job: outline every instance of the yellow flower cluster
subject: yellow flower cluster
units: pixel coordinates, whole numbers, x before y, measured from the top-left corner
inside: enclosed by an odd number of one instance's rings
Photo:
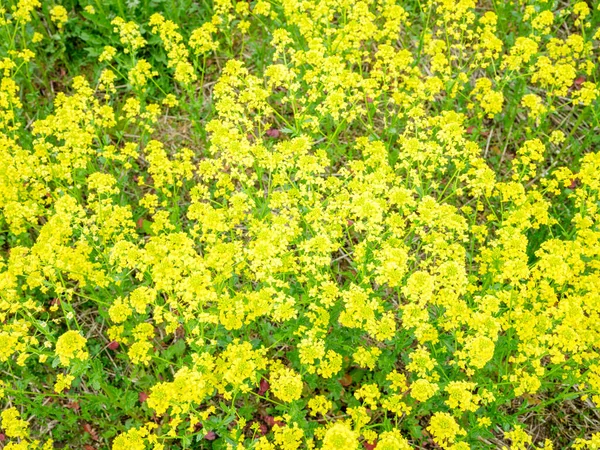
[[[55,354],[59,357],[61,365],[68,366],[73,359],[83,360],[89,357],[89,353],[84,349],[87,341],[78,331],[71,330],[61,335],[56,341]]]
[[[147,41],[143,38],[138,25],[132,21],[126,21],[122,18],[117,16],[110,23],[114,26],[113,31],[119,34],[121,44],[125,47],[123,52],[128,53],[134,52],[143,47],[147,44]]]
[[[291,369],[276,364],[271,370],[271,375],[270,380],[274,395],[281,400],[287,403],[300,399],[302,393],[303,385],[301,376]]]
[[[60,5],[55,5],[50,11],[50,15],[51,19],[56,25],[60,31],[68,20],[68,12],[64,7]]]
[[[197,77],[193,67],[188,60],[189,54],[188,48],[182,43],[183,39],[181,35],[177,30],[178,26],[170,20],[165,20],[162,15],[156,13],[150,19],[149,24],[152,28],[152,33],[158,33],[167,51],[168,63],[168,67],[174,68],[175,75],[174,76],[175,80],[185,85],[195,81]]]
[[[338,422],[326,431],[323,440],[323,450],[334,450],[341,449],[356,450],[359,444],[356,433],[346,424]]]

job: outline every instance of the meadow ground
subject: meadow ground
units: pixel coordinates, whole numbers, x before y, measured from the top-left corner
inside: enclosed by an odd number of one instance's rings
[[[600,49],[600,4],[595,0],[249,0],[0,0],[0,447],[6,450],[67,448],[131,450],[170,449],[340,450],[469,449],[600,449]]]

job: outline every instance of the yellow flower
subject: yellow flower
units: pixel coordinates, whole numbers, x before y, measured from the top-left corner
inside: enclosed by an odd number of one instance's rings
[[[583,21],[590,13],[590,9],[586,2],[582,1],[577,3],[573,6],[573,13],[578,17],[575,21],[575,26],[580,26],[583,22]]]
[[[463,381],[452,381],[446,386],[445,390],[449,395],[449,399],[445,402],[450,408],[457,409],[461,411],[474,411],[478,410],[480,398],[472,393],[476,386],[475,383]]]
[[[153,33],[158,33],[167,51],[168,67],[175,69],[175,80],[183,84],[188,84],[196,80],[197,78],[194,68],[189,61],[189,52],[187,48],[183,43],[183,39],[181,35],[178,31],[179,26],[170,20],[165,20],[163,16],[159,13],[155,13],[150,18],[149,23]]]
[[[377,442],[376,450],[411,450],[412,448],[406,438],[403,437],[399,430],[394,429],[394,430],[381,433]]]
[[[363,399],[364,403],[368,405],[372,410],[377,410],[378,401],[381,395],[381,394],[376,383],[362,385],[354,394],[355,398],[359,400]]]
[[[551,26],[554,21],[554,16],[552,12],[548,10],[540,12],[540,14],[532,20],[532,27],[536,30],[540,31],[543,34],[549,34],[551,31]]]
[[[477,336],[469,339],[465,347],[468,356],[472,367],[480,369],[484,367],[493,357],[495,349],[495,344],[491,339],[485,336]]]
[[[430,398],[437,392],[439,388],[437,384],[432,383],[426,379],[418,379],[410,385],[410,395],[415,399],[421,402],[425,402]]]
[[[217,32],[217,29],[211,22],[207,22],[200,27],[194,30],[190,35],[189,44],[196,54],[202,54],[214,51],[218,48],[219,42],[213,39],[212,35]]]
[[[149,287],[141,286],[132,291],[129,297],[129,302],[131,306],[137,313],[141,314],[145,313],[148,305],[153,305],[155,299],[157,294],[155,290]]]
[[[132,314],[132,310],[128,304],[121,298],[116,298],[110,307],[108,311],[110,319],[115,323],[119,324],[126,321],[128,317]]]
[[[147,80],[157,76],[159,72],[152,70],[152,66],[147,61],[143,59],[139,59],[136,64],[133,68],[129,70],[128,75],[129,80],[131,85],[135,88],[139,88],[143,87],[147,84]]]
[[[20,419],[20,413],[15,407],[11,407],[4,410],[0,415],[0,426],[4,429],[5,433],[8,437],[19,438],[26,438],[28,434],[27,431],[29,425],[27,421]]]
[[[114,440],[112,446],[112,450],[146,450],[146,440],[149,435],[149,430],[145,427],[138,428],[133,428],[125,432],[118,435]]]
[[[359,444],[357,434],[344,422],[337,422],[326,431],[323,441],[322,450],[356,450]]]
[[[376,347],[372,347],[368,349],[364,347],[359,347],[353,355],[353,357],[357,364],[362,367],[368,368],[372,370],[374,369],[377,363],[377,359],[381,353],[380,349]]]
[[[532,442],[532,438],[524,431],[522,426],[517,426],[513,431],[509,431],[504,433],[504,438],[511,440],[511,450],[526,450],[531,447]]]
[[[54,390],[56,393],[60,393],[66,389],[69,389],[71,386],[71,384],[75,377],[69,374],[63,374],[61,373],[57,375],[57,380],[54,386]]]
[[[435,412],[431,418],[429,427],[426,428],[433,436],[435,442],[444,448],[449,448],[449,445],[454,444],[457,436],[466,434],[464,430],[459,426],[453,416],[448,413],[442,412]]]
[[[538,96],[534,94],[527,94],[523,96],[520,104],[529,109],[529,114],[534,120],[547,112],[546,106],[542,103],[542,99]]]
[[[131,359],[134,364],[142,364],[146,365],[150,362],[151,358],[150,351],[153,347],[151,342],[145,341],[138,341],[131,345],[128,351],[128,355]]]
[[[60,31],[64,25],[68,20],[68,15],[67,11],[62,5],[57,5],[50,9],[50,15],[51,19],[56,25]]]
[[[538,51],[539,46],[537,42],[530,38],[521,36],[516,39],[516,40],[508,55],[502,63],[503,69],[507,67],[511,70],[520,70],[525,64],[529,62]]]
[[[112,60],[116,54],[117,50],[114,47],[110,46],[105,46],[102,53],[101,53],[99,57],[99,61],[102,62],[106,61],[108,62],[112,61]]]
[[[59,337],[56,344],[55,353],[60,359],[60,364],[64,366],[68,366],[72,359],[86,360],[90,355],[85,350],[85,346],[87,341],[78,331],[72,330],[65,333]]]
[[[337,374],[341,370],[342,366],[342,362],[343,358],[342,355],[332,350],[327,350],[325,357],[321,361],[317,369],[317,373],[324,378],[330,378]]]
[[[283,366],[273,369],[270,377],[271,387],[274,395],[281,400],[285,402],[291,402],[300,399],[302,392],[303,384],[301,375],[297,373],[293,370]]]
[[[551,134],[549,138],[550,142],[556,145],[560,144],[565,141],[566,137],[564,133],[560,130],[554,130]]]
[[[483,110],[487,115],[488,118],[492,118],[497,114],[501,112],[503,107],[504,97],[502,92],[492,90],[492,82],[487,78],[479,78],[476,83],[473,94]]]
[[[144,322],[137,325],[133,328],[132,333],[136,340],[146,340],[151,339],[154,335],[154,326],[150,323]]]
[[[308,407],[312,416],[317,416],[317,414],[321,414],[321,415],[325,416],[330,409],[331,409],[333,405],[331,401],[327,400],[323,395],[316,395],[310,399],[308,403]]]
[[[24,23],[28,23],[31,19],[31,14],[35,8],[40,8],[41,4],[39,0],[19,0],[14,11],[13,15],[15,19],[19,22]]]
[[[477,420],[478,426],[483,427],[487,427],[491,426],[491,419],[488,417],[485,416],[477,418]]]
[[[127,22],[121,17],[116,17],[111,22],[114,27],[114,31],[119,33],[121,42],[125,47],[124,52],[127,53],[134,52],[147,44],[147,41],[143,38],[138,26],[135,22],[131,21]]]
[[[391,383],[390,389],[395,392],[399,392],[402,393],[408,390],[407,380],[405,375],[399,372],[393,371],[386,376],[386,380]]]
[[[279,426],[277,425],[273,428],[275,436],[275,443],[283,450],[296,450],[300,448],[301,442],[304,435],[303,431],[299,428],[297,424],[292,425],[294,426]]]
[[[572,95],[573,100],[578,104],[582,105],[587,106],[591,105],[600,95],[600,90],[595,83],[587,81],[581,84],[580,90],[575,90]]]

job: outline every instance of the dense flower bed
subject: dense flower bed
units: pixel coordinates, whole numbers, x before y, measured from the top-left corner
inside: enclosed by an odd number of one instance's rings
[[[0,7],[0,329],[0,445],[7,449],[51,448],[325,450],[600,448],[600,215],[599,90],[600,8],[594,1],[354,0],[148,1],[67,1],[9,0]]]

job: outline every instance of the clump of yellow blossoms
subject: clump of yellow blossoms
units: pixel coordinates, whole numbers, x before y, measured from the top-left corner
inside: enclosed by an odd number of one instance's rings
[[[285,402],[291,402],[300,399],[301,397],[303,385],[301,376],[290,369],[285,367],[276,367],[272,370],[270,380],[274,395],[281,400]]]
[[[50,15],[51,19],[56,25],[59,30],[63,28],[64,24],[68,21],[68,12],[64,7],[60,5],[55,5],[50,11]]]
[[[77,331],[71,330],[61,335],[56,342],[55,353],[60,359],[61,365],[68,366],[73,359],[85,360],[89,355],[85,348],[87,340]]]
[[[323,450],[334,450],[341,449],[356,450],[358,447],[358,441],[356,433],[346,424],[342,423],[336,423],[326,431],[323,440]]]
[[[27,436],[28,432],[28,422],[20,418],[20,414],[16,408],[12,407],[4,410],[3,411],[0,416],[2,429],[4,429],[7,436],[15,438],[23,438]]]
[[[435,442],[445,449],[448,448],[453,448],[452,444],[454,444],[458,436],[465,434],[464,430],[457,424],[455,419],[448,413],[438,413],[433,414],[429,427],[427,429],[432,435]]]

